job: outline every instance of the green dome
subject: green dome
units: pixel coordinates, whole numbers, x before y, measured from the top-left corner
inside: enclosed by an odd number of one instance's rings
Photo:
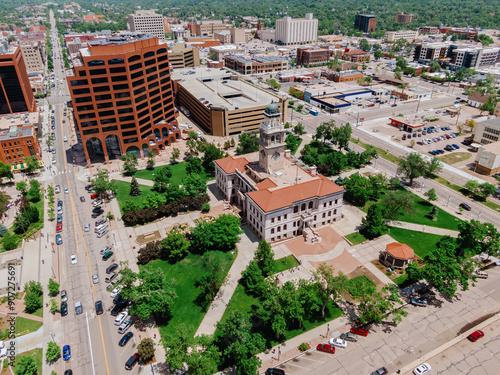
[[[278,105],[272,101],[266,108],[265,111],[266,114],[271,115],[280,114],[280,111]]]

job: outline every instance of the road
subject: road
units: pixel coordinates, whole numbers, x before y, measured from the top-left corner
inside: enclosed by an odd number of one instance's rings
[[[66,160],[73,160],[73,152],[69,143],[63,141],[64,137],[70,138],[69,124],[63,113],[68,96],[60,45],[55,26],[55,20],[51,10],[51,37],[54,49],[54,65],[56,89],[49,101],[53,105],[56,125],[55,133],[56,163],[51,166],[54,177],[54,185],[60,185],[62,192],[56,195],[56,200],[63,200],[63,244],[55,247],[59,259],[62,284],[61,289],[67,290],[69,315],[62,317],[63,335],[61,345],[71,345],[72,358],[63,364],[64,370],[71,369],[78,374],[110,374],[129,373],[136,374],[140,371],[138,365],[131,371],[124,370],[124,363],[135,351],[139,337],[135,337],[123,348],[118,347],[118,342],[121,337],[117,332],[113,317],[109,313],[113,305],[104,281],[106,275],[105,268],[111,264],[118,261],[115,253],[107,262],[101,260],[100,249],[107,245],[112,245],[109,233],[99,240],[94,232],[94,223],[97,219],[91,219],[92,202],[89,195],[84,189],[85,183],[76,179],[75,167]],[[104,315],[96,315],[94,304],[98,300],[103,301]],[[83,314],[76,315],[74,305],[77,300],[83,304]],[[100,283],[93,285],[92,276],[96,271],[99,275]],[[77,264],[73,265],[69,262],[71,254],[77,254]],[[91,231],[84,232],[84,223],[91,223]],[[85,202],[80,201],[80,196],[85,196]],[[63,193],[65,188],[69,189],[68,194]],[[56,342],[61,340],[56,335]]]
[[[488,270],[490,277],[486,280],[479,280],[476,286],[465,292],[460,292],[451,302],[438,295],[429,299],[429,306],[424,308],[408,305],[406,309],[409,315],[396,327],[390,324],[383,324],[371,327],[368,337],[360,337],[357,343],[349,342],[346,349],[337,348],[336,353],[332,355],[312,350],[289,361],[278,367],[285,370],[288,375],[304,375],[313,373],[317,375],[358,374],[368,374],[383,366],[387,367],[389,373],[393,373],[404,366],[416,360],[483,321],[500,310],[500,294],[497,287],[500,277],[500,267]],[[468,373],[477,361],[484,357],[480,350],[474,350],[475,359],[461,361],[461,373]],[[494,352],[498,353],[498,346],[493,340],[490,344],[497,346]],[[477,372],[483,374],[495,374],[499,372]],[[436,361],[440,362],[442,357],[438,355]],[[478,345],[488,344],[486,340]],[[455,372],[447,372],[443,370],[442,374]]]

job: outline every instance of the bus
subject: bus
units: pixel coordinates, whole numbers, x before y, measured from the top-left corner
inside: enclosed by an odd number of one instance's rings
[[[317,116],[319,114],[318,110],[314,109],[310,109],[309,112],[311,114],[315,116]]]

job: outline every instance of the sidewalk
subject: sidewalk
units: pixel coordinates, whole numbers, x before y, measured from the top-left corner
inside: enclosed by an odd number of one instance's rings
[[[248,227],[243,227],[244,232],[241,236],[241,241],[237,244],[238,252],[237,256],[231,268],[228,273],[226,282],[220,289],[216,297],[204,317],[195,335],[198,336],[205,334],[212,335],[215,331],[217,322],[220,321],[231,298],[237,286],[242,273],[253,258],[257,245],[258,240],[253,233]]]
[[[409,230],[428,233],[433,234],[445,236],[446,235],[457,238],[459,234],[459,231],[450,230],[441,228],[411,223],[391,220],[386,220],[386,224],[391,227],[396,227]]]

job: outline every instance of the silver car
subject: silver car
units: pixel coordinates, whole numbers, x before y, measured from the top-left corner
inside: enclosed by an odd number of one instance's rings
[[[340,336],[341,339],[348,341],[357,342],[358,340],[356,335],[350,332],[346,332],[348,333],[342,333]]]
[[[94,284],[100,283],[99,282],[98,274],[96,273],[94,273],[92,277],[93,281]]]
[[[86,223],[84,229],[85,232],[89,232],[90,230],[90,224],[88,223]]]
[[[101,238],[102,237],[108,233],[108,230],[104,230],[98,233],[97,234],[97,238]]]

